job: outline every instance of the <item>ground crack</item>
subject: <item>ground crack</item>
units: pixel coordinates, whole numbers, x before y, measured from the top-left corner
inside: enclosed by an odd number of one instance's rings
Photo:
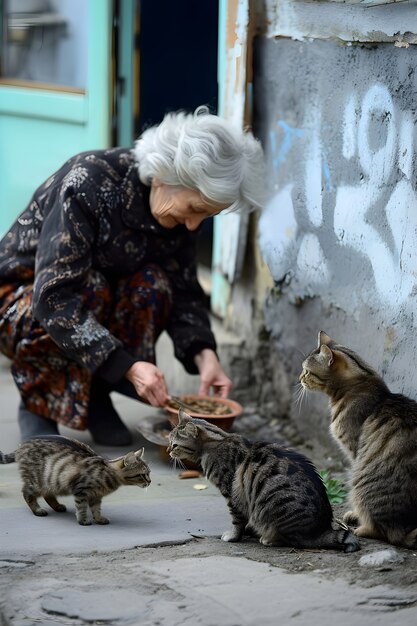
[[[417,606],[417,597],[407,598],[401,598],[381,596],[371,596],[366,600],[358,603],[358,605],[366,605],[389,612]]]

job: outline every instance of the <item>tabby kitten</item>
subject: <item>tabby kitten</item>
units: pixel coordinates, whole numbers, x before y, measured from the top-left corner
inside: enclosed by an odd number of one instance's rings
[[[259,537],[260,542],[265,545],[328,548],[352,552],[359,549],[358,541],[346,527],[336,529],[332,527],[333,513],[322,481],[312,463],[304,456],[271,443],[250,442],[238,434],[228,433],[202,419],[193,419],[180,408],[178,425],[170,432],[168,452],[173,459],[189,460],[200,464],[206,477],[216,486],[227,500],[232,519],[233,527],[222,534],[222,540],[230,542],[241,540],[246,531]]]
[[[58,435],[46,435],[31,439],[21,444],[14,453],[6,454],[0,453],[0,463],[17,462],[23,483],[22,493],[26,502],[36,516],[47,516],[47,511],[39,506],[37,499],[42,496],[50,507],[57,512],[64,512],[67,508],[56,500],[56,496],[73,494],[75,500],[76,516],[78,523],[82,525],[91,525],[88,515],[89,506],[94,520],[97,524],[108,524],[109,520],[101,514],[101,503],[102,497],[111,493],[122,485],[135,485],[146,488],[150,483],[150,467],[142,460],[144,449],[129,453],[113,460],[108,460],[100,456],[89,446],[76,440]]]
[[[355,531],[357,536],[379,539],[395,545],[411,548],[417,547],[417,403],[403,395],[391,393],[381,377],[351,349],[338,344],[321,330],[318,340],[318,347],[304,360],[300,381],[305,388],[322,391],[329,396],[331,412],[331,433],[352,462],[351,502],[353,510],[345,514],[344,521],[349,524],[360,524]]]

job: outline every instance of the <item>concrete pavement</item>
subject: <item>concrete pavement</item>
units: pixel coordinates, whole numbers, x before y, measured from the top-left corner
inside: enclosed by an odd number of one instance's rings
[[[266,626],[280,624],[333,626],[336,619],[339,626],[362,625],[415,624],[417,612],[417,588],[412,577],[400,576],[416,569],[417,557],[410,551],[400,551],[403,562],[380,568],[381,572],[360,567],[360,556],[386,546],[366,541],[360,554],[346,555],[334,552],[268,548],[253,542],[229,544],[220,541],[220,534],[230,524],[224,499],[204,479],[178,480],[178,471],[161,459],[158,447],[143,440],[136,430],[139,420],[161,418],[161,412],[116,394],[114,399],[120,413],[135,435],[135,449],[145,445],[145,457],[151,465],[152,484],[146,491],[126,486],[103,500],[103,512],[112,522],[107,526],[81,527],[76,523],[72,498],[62,498],[69,508],[66,514],[52,512],[45,518],[34,517],[21,497],[19,476],[15,464],[0,466],[0,626],[35,626],[100,624],[143,626],[201,625],[206,626]],[[18,397],[5,360],[0,359],[0,449],[7,452],[16,448],[19,439],[16,418]],[[175,391],[191,390],[196,381],[177,371]],[[127,450],[94,446],[99,453],[114,457]],[[92,444],[88,434],[62,429],[62,433]],[[162,348],[165,364],[171,360],[167,346]],[[208,488],[197,491],[193,488],[197,482]]]
[[[75,518],[75,510],[72,496],[59,498],[67,507],[67,514],[60,514],[50,510],[46,518],[38,518],[31,513],[21,496],[21,483],[16,464],[0,465],[0,538],[5,537],[13,552],[18,545],[21,556],[48,551],[56,553],[89,551],[99,544],[102,550],[114,550],[169,541],[177,542],[189,539],[192,533],[219,534],[228,521],[226,504],[215,489],[205,479],[179,480],[178,473],[168,461],[161,461],[159,447],[142,438],[136,427],[144,419],[157,422],[166,417],[164,412],[115,393],[113,397],[114,404],[133,434],[134,440],[133,449],[145,448],[145,459],[151,466],[151,485],[147,490],[131,487],[123,487],[104,499],[102,509],[104,514],[110,518],[110,524],[105,527],[93,524],[82,534]],[[18,394],[8,370],[8,363],[5,358],[0,360],[0,397],[1,401],[0,436],[0,450],[7,452],[15,450],[19,442],[19,433],[16,419]],[[94,444],[88,431],[76,431],[60,426],[60,434],[84,441],[109,458],[115,458],[128,451],[128,448],[107,447]],[[195,483],[203,484],[205,488],[198,491],[192,488]],[[32,533],[27,533],[28,524],[37,537],[34,543]],[[196,377],[190,377],[189,383],[196,384]]]

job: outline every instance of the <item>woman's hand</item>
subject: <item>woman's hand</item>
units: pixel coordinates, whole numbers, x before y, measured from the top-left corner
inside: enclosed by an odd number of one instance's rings
[[[200,374],[201,379],[200,382],[199,394],[208,396],[210,387],[212,387],[215,395],[227,398],[232,387],[232,383],[223,370],[217,357],[214,351],[210,349],[204,349],[194,357],[195,362]]]
[[[133,385],[139,397],[143,399],[153,406],[160,407],[166,406],[169,400],[169,396],[165,381],[164,375],[154,364],[144,361],[137,361],[130,367],[125,376]]]

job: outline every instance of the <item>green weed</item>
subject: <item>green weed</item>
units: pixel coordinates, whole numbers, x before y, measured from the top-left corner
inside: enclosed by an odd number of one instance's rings
[[[346,488],[344,484],[341,480],[331,477],[329,472],[326,470],[320,470],[319,473],[322,479],[326,489],[329,500],[331,504],[339,504],[343,503],[346,499],[348,493]]]

